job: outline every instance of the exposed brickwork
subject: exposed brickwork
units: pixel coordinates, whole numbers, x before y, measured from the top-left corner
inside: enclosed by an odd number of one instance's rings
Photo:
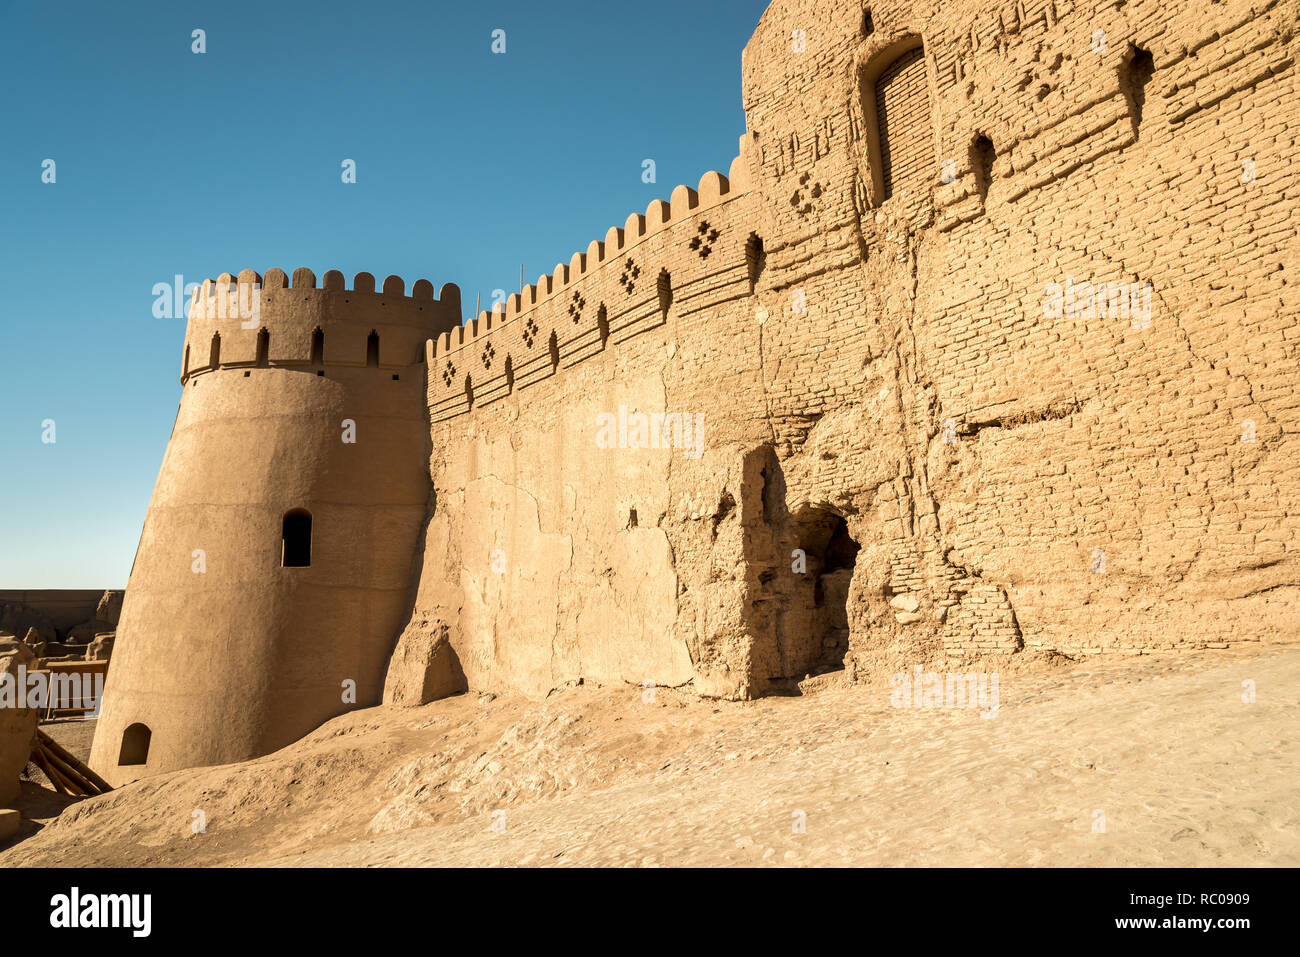
[[[927,193],[934,171],[932,139],[929,120],[931,115],[926,68],[921,48],[917,47],[895,59],[875,82],[876,121],[881,144],[880,159],[885,198],[909,192],[912,205],[920,202]]]
[[[539,685],[586,678],[692,680],[701,688],[748,694],[818,664],[791,622],[808,622],[787,554],[808,514],[841,516],[860,549],[847,590],[848,664],[857,671],[910,656],[966,660],[1033,649],[1075,654],[1202,646],[1292,634],[1297,624],[1295,489],[1285,464],[1296,450],[1296,292],[1287,271],[1296,251],[1296,5],[1020,2],[973,10],[969,4],[872,2],[869,34],[858,1],[784,0],[770,6],[743,57],[747,131],[726,192],[698,205],[678,194],[667,219],[633,244],[615,232],[506,309],[436,343],[430,362],[473,368],[461,355],[489,334],[514,373],[474,371],[470,417],[462,381],[430,385],[440,549],[426,555],[424,595],[464,613],[463,567],[485,559],[486,536],[503,547],[522,532],[511,505],[474,515],[467,492],[489,480],[528,500],[534,536],[553,537],[566,563],[525,573],[488,594],[486,616],[461,633],[470,681],[530,684],[499,647],[501,641],[544,645]],[[708,449],[698,461],[670,451],[596,448],[596,416],[624,403],[643,412],[703,412]],[[612,603],[633,616],[640,596],[618,577],[668,575],[667,602],[623,640],[605,612],[582,614],[586,590],[610,588]],[[669,558],[653,572],[609,563],[624,536],[658,540]],[[760,504],[773,475],[754,477],[753,455],[769,455],[781,487],[779,504]],[[751,293],[750,235],[762,238],[763,268]],[[670,301],[647,281],[667,270]],[[635,293],[622,284],[632,260],[640,271]],[[689,668],[672,665],[679,643],[689,650]],[[579,318],[569,312],[575,290],[586,304]],[[794,30],[806,31],[807,50],[795,53]]]

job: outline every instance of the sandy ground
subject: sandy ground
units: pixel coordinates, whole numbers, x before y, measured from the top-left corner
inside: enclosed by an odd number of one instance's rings
[[[68,807],[35,784],[28,784],[24,809],[38,824],[0,853],[0,865],[235,865],[388,866],[455,865],[868,865],[884,866],[1131,865],[1198,866],[1300,865],[1300,644],[1194,654],[1095,661],[1026,674],[1000,674],[997,716],[982,719],[977,710],[894,709],[888,686],[837,687],[837,675],[812,680],[803,696],[724,704],[659,690],[648,703],[639,688],[576,688],[541,701],[472,695],[411,709],[368,709],[334,720],[297,744],[255,762],[157,776]],[[1256,701],[1243,702],[1244,681],[1254,681]],[[86,734],[86,725],[56,735]]]

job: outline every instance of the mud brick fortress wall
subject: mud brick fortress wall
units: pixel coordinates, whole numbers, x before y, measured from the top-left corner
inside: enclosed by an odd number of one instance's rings
[[[1296,276],[1300,178],[1293,161],[1300,127],[1296,1],[1022,0],[995,4],[842,0],[776,0],[765,13],[741,60],[746,126],[736,162],[636,214],[503,305],[461,326],[445,307],[400,348],[427,390],[419,439],[404,431],[382,454],[421,471],[403,486],[401,530],[391,550],[369,537],[392,568],[387,579],[388,700],[420,700],[463,688],[542,692],[579,681],[667,684],[732,698],[778,691],[809,674],[842,667],[858,679],[915,663],[1005,662],[1012,655],[1132,653],[1294,637],[1300,627],[1297,506],[1300,415]],[[268,655],[294,598],[282,581],[247,618]],[[306,465],[294,500],[265,479],[263,526],[314,495]],[[339,628],[320,616],[322,690],[336,677]],[[152,585],[136,563],[119,638]],[[355,475],[337,493],[363,511],[373,490]],[[360,658],[345,667],[384,671],[378,632]],[[105,715],[137,721],[110,687]],[[349,319],[356,353],[375,318]],[[188,348],[206,350],[211,331],[192,322]],[[280,653],[282,667],[303,665],[306,643]],[[290,323],[299,307],[271,276]],[[177,426],[220,411],[185,407]],[[215,377],[245,388],[221,358]],[[413,554],[403,606],[399,566]],[[657,441],[666,417],[676,448]]]
[[[956,658],[1040,648],[1070,655],[1212,645],[1296,632],[1296,291],[1297,90],[1295,4],[1013,3],[998,9],[962,4],[777,2],[767,12],[743,58],[748,131],[725,194],[716,176],[633,219],[493,315],[437,341],[431,351],[434,479],[443,508],[430,526],[421,607],[448,625],[470,681],[542,687],[572,679],[652,680],[744,695],[843,657],[835,623],[813,621],[823,607],[847,605],[849,666],[920,654]],[[704,413],[707,452],[696,462],[676,451],[597,448],[597,416],[625,406],[647,413]],[[1045,317],[1045,288],[1064,283],[1130,284],[1150,301],[1149,321],[1078,308]],[[836,518],[859,549],[849,578],[812,587],[791,569],[791,548],[817,553]],[[653,279],[663,273],[672,295],[656,299]],[[635,291],[619,285],[630,268],[641,272]]]

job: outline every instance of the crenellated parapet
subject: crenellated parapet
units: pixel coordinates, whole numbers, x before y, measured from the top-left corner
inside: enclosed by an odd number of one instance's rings
[[[710,170],[695,188],[679,185],[666,202],[658,199],[598,240],[491,311],[441,335],[428,344],[430,418],[437,423],[495,401],[602,352],[606,347],[667,322],[670,314],[682,318],[751,294],[761,258],[761,239],[752,232],[742,199],[748,186],[747,159],[743,154],[732,163],[730,177]]]
[[[290,277],[282,269],[269,269],[264,277],[251,269],[206,280],[192,293],[182,366],[182,384],[192,376],[224,367],[288,366],[376,366],[395,369],[423,361],[426,340],[460,324],[460,291],[453,283],[444,285],[437,296],[430,280],[416,280],[407,295],[404,279],[390,275],[377,290],[373,274],[357,273],[349,289],[341,271],[326,271],[319,284],[313,271],[300,267]]]

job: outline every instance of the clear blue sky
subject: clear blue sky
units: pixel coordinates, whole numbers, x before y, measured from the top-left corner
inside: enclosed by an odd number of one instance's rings
[[[124,587],[176,408],[184,318],[155,319],[153,286],[181,273],[187,283],[242,268],[362,272],[460,284],[467,312],[496,288],[517,289],[520,262],[529,283],[682,182],[694,185],[707,169],[727,170],[743,131],[739,56],[767,0],[388,2],[365,3],[0,2],[0,533],[0,588]],[[357,184],[341,183],[342,160],[356,160]],[[492,30],[506,30],[506,54],[491,53]],[[642,183],[642,160],[657,163],[657,184]],[[206,30],[206,54],[190,52],[195,28]],[[42,184],[42,162],[54,159],[56,183]],[[46,419],[54,421],[55,443],[41,441]]]

